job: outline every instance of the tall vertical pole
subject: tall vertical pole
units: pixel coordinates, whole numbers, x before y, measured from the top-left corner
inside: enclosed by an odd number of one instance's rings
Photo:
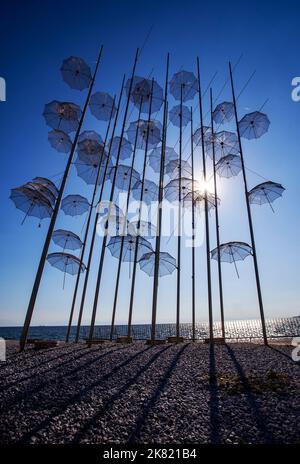
[[[82,293],[80,307],[78,317],[76,333],[75,341],[78,342],[80,335],[80,330],[85,301],[86,294],[93,253],[96,235],[99,216],[99,212],[97,212],[94,221],[89,253],[86,269],[85,276]],[[109,163],[111,159],[112,144],[116,129],[121,106],[122,97],[124,88],[125,76],[124,74],[122,81],[115,118],[110,141],[109,146],[103,177],[103,181],[101,185],[101,188],[99,193],[98,204],[102,201],[105,183],[108,177],[109,173],[108,174]]]
[[[211,273],[210,250],[209,222],[208,210],[208,206],[207,191],[205,187],[204,197],[205,209],[205,218],[206,240],[207,269],[208,296],[209,325],[209,334],[210,342],[213,343],[213,324],[212,301]],[[197,63],[198,85],[199,109],[200,117],[201,139],[202,152],[203,174],[204,183],[206,188],[206,158],[204,140],[203,112],[200,73],[200,68],[199,59],[197,56]]]
[[[109,219],[111,208],[109,205],[108,218],[105,224],[105,228],[98,271],[96,285],[92,314],[89,335],[89,343],[91,343],[93,336],[96,317],[99,296],[101,280],[106,248],[108,233]],[[110,197],[109,201],[111,206],[114,197],[114,193],[117,174],[117,168],[119,161],[121,151],[122,147],[122,142],[124,134],[130,100],[131,93],[132,89],[133,81],[139,53],[139,49],[137,49],[131,76],[130,83],[128,91],[128,95],[123,120],[118,151],[116,158],[116,163],[113,176]]]
[[[89,209],[88,217],[86,225],[84,237],[80,257],[80,264],[79,268],[83,267],[82,266],[87,240],[90,228],[90,223],[94,206],[95,199],[96,195],[101,172],[103,167],[103,162],[105,154],[105,150],[107,145],[107,141],[113,116],[115,105],[115,98],[114,98],[109,120],[101,153],[95,181],[95,184]],[[69,342],[70,333],[72,324],[77,295],[81,272],[78,272],[75,285],[72,302],[69,319],[66,336],[66,342]],[[103,183],[105,180],[104,175],[102,181]]]
[[[148,148],[149,140],[150,127],[152,108],[153,91],[154,79],[152,79],[151,92],[149,104],[149,111],[147,125],[147,129],[145,145],[144,159],[143,168],[143,172],[141,184],[141,189],[139,205],[139,212],[137,226],[137,233],[135,246],[133,270],[131,286],[131,290],[129,307],[128,324],[128,330],[127,334],[129,338],[131,335],[132,318],[134,297],[136,276],[137,262],[139,246],[140,226],[142,210],[143,203],[144,187],[146,168]]]
[[[179,148],[179,167],[178,198],[178,229],[177,252],[177,294],[176,317],[176,337],[178,342],[180,334],[180,298],[181,276],[181,231],[182,227],[181,226],[182,207],[181,202],[181,196],[182,178],[181,180],[182,172],[182,104],[183,96],[182,94],[183,90],[181,84],[180,101],[180,125]]]
[[[168,104],[167,100],[168,96],[168,86],[169,64],[169,52],[167,56],[166,69],[165,91],[164,100],[163,127],[163,134],[161,155],[159,185],[158,200],[157,217],[156,232],[155,257],[153,287],[152,310],[151,333],[151,340],[154,341],[156,334],[157,301],[158,295],[159,262],[161,240],[162,218],[162,208],[163,194],[164,182],[165,160],[166,137],[167,131],[167,124]]]
[[[52,236],[60,206],[61,201],[70,169],[78,139],[84,119],[98,70],[103,49],[103,46],[101,46],[96,65],[81,116],[75,136],[64,173],[61,184],[55,204],[41,256],[32,291],[20,339],[20,351],[23,351],[25,347],[36,300],[48,252]]]
[[[192,340],[195,341],[195,323],[196,319],[195,314],[195,232],[196,234],[195,227],[195,214],[194,181],[194,159],[193,136],[193,110],[192,106],[190,111],[191,127],[191,157],[192,179]]]
[[[220,230],[219,223],[218,200],[217,183],[216,166],[215,149],[214,132],[213,109],[213,100],[212,89],[210,89],[210,102],[211,124],[212,145],[213,163],[214,189],[215,203],[215,213],[216,235],[218,255],[218,270],[219,292],[220,305],[221,321],[221,325],[222,337],[225,338],[224,310],[223,297],[222,274],[221,262],[220,247]]]
[[[127,225],[127,220],[126,220],[128,212],[130,198],[132,185],[132,175],[134,167],[135,161],[139,128],[138,124],[137,124],[134,143],[129,181],[127,196],[126,207],[124,217],[124,222],[123,233],[121,239],[120,251],[116,282],[114,296],[111,325],[110,340],[114,339],[113,338],[113,334],[115,322],[116,309],[117,305],[119,286],[120,276],[121,270],[124,245],[125,230]],[[141,99],[139,106],[138,117],[138,122],[140,119],[143,99]]]
[[[264,342],[267,346],[268,343],[266,330],[263,304],[260,281],[255,241],[252,218],[250,203],[248,194],[248,190],[246,172],[245,168],[243,151],[242,147],[240,129],[239,131],[239,126],[235,93],[231,63],[229,61],[229,69],[233,102],[234,106],[235,117],[238,140],[241,160],[243,176],[246,202],[248,219],[251,241],[256,282],[260,313],[262,328]]]

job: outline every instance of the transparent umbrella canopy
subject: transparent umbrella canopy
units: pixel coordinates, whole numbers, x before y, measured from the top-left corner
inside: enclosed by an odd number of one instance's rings
[[[139,235],[148,239],[153,239],[156,235],[156,228],[151,222],[147,221],[141,220],[138,228],[138,222],[140,221],[132,221],[128,223],[128,231],[130,235],[135,236]]]
[[[96,92],[91,96],[89,104],[90,110],[93,116],[95,116],[98,120],[107,121],[116,114],[116,109],[113,97],[107,93],[103,92]]]
[[[179,186],[181,190],[181,198],[183,199],[187,194],[193,190],[193,182],[191,179],[187,178],[181,178],[181,182],[180,183],[180,179],[177,178],[172,180],[164,187],[164,191],[165,197],[169,202],[178,201],[179,197]]]
[[[61,102],[54,100],[45,105],[43,115],[45,119],[47,125],[56,130],[60,130],[66,133],[75,132],[78,128],[79,124],[79,120],[82,114],[81,110],[79,106],[73,103],[69,102]]]
[[[214,135],[215,158],[217,162],[218,161],[225,156],[229,154],[235,155],[239,153],[239,148],[238,139],[236,133],[227,131],[222,131],[215,134]],[[213,156],[212,136],[206,144],[206,153],[212,160]]]
[[[36,182],[28,182],[22,186],[31,190],[37,191],[45,198],[49,201],[52,208],[54,207],[56,199],[56,197],[49,188],[40,183]]]
[[[71,275],[75,275],[80,272],[84,272],[85,268],[84,264],[80,262],[79,258],[71,254],[63,252],[56,252],[48,254],[47,259],[50,265],[58,269],[64,273],[63,288],[65,284],[65,277],[67,273]]]
[[[86,155],[79,154],[75,162],[75,167],[78,175],[86,184],[91,185],[95,185],[98,177],[98,184],[100,185],[104,180],[105,171],[109,174],[113,166],[112,162],[108,159],[107,154],[103,152],[102,156],[98,156]]]
[[[248,192],[248,194],[250,203],[260,205],[268,203],[273,212],[274,212],[272,205],[273,202],[280,197],[281,197],[285,189],[281,184],[270,181],[268,181],[257,185]]]
[[[191,119],[191,115],[190,110],[187,106],[183,105],[182,106],[182,112],[181,109],[181,105],[175,105],[169,112],[169,118],[172,124],[177,127],[180,127],[181,113],[182,115],[182,127],[184,127],[188,125]]]
[[[104,149],[102,137],[96,132],[94,131],[84,131],[84,132],[80,134],[77,149],[78,154],[93,155],[101,155]]]
[[[197,189],[195,189],[194,192],[190,191],[183,197],[183,206],[186,208],[191,210],[193,205],[196,207],[199,212],[204,210],[205,204],[205,194],[204,192]],[[208,192],[206,193],[207,197],[207,204],[209,212],[212,208],[215,208],[215,195],[212,193]],[[217,202],[218,206],[220,204],[220,200],[218,197]]]
[[[21,224],[23,224],[27,217],[31,216],[39,218],[40,220],[51,217],[53,209],[50,203],[39,191],[32,189],[22,186],[24,187],[18,187],[11,190],[10,198],[18,209],[25,213],[25,216]]]
[[[146,141],[149,149],[155,148],[161,142],[162,138],[162,126],[160,122],[156,120],[152,120],[148,121],[141,119],[130,123],[129,127],[127,130],[127,135],[130,142],[134,143],[136,135],[136,131],[138,130],[137,141],[137,149],[146,149]]]
[[[157,184],[154,182],[146,179],[144,180],[143,197],[143,202],[144,202],[148,205],[152,203],[153,202],[158,200],[158,194],[159,190]],[[134,199],[138,200],[139,201],[141,197],[141,193],[142,183],[141,181],[137,181],[133,186],[132,192]]]
[[[140,180],[140,174],[135,169],[130,167],[130,166],[119,164],[117,168],[113,167],[110,171],[110,179],[113,180],[114,176],[115,169],[117,169],[117,173],[115,183],[116,187],[120,190],[124,191],[128,191],[130,184],[130,177],[131,179],[131,185]]]
[[[180,171],[180,164],[178,159],[176,160],[172,160],[167,163],[165,170],[165,172],[171,179],[175,179],[179,177]],[[181,176],[187,178],[193,177],[192,176],[192,168],[188,161],[182,160],[181,163]]]
[[[153,80],[138,76],[134,76],[133,78],[129,78],[126,83],[125,88],[128,97],[131,81],[132,79],[132,85],[130,99],[137,108],[141,108],[141,114],[149,113],[150,107],[151,94],[152,94],[151,109],[151,113],[159,111],[162,105],[164,99],[163,90],[156,81],[153,81],[153,89],[152,86],[152,81]]]
[[[103,200],[97,206],[98,216],[97,225],[99,233],[103,233],[104,232],[112,236],[117,234],[121,234],[121,232],[126,231],[127,220],[121,208],[120,208],[114,203],[110,203],[109,201]]]
[[[156,148],[152,150],[149,154],[148,159],[148,163],[154,171],[154,172],[158,173],[160,172],[160,168],[162,152],[162,147],[156,147]],[[175,148],[169,147],[165,147],[165,164],[169,162],[170,161],[179,159],[178,155],[174,149]]]
[[[176,267],[176,259],[166,252],[159,252],[159,268],[158,273],[159,277],[161,277],[172,274]],[[155,266],[155,253],[153,250],[152,252],[148,252],[143,255],[139,260],[139,264],[142,271],[143,271],[150,276],[154,276]]]
[[[68,134],[60,130],[53,130],[48,133],[48,139],[50,143],[51,146],[59,152],[64,153],[69,153],[72,147],[72,141]]]
[[[241,136],[249,140],[258,138],[265,134],[268,130],[270,122],[266,114],[257,111],[250,113],[246,114],[239,122],[239,128]]]
[[[234,263],[236,272],[239,278],[239,274],[237,268],[236,261],[243,260],[248,256],[252,254],[252,248],[248,244],[244,242],[240,242],[236,241],[237,242],[228,242],[220,245],[219,252],[217,247],[211,251],[211,258],[218,261],[218,253],[220,253],[220,257],[221,261],[230,263]]]
[[[193,99],[195,95],[198,91],[198,80],[192,72],[182,70],[174,74],[170,82],[170,93],[176,100],[181,101],[181,90],[182,92],[182,101],[185,102]]]
[[[135,249],[138,242],[137,260],[139,260],[144,253],[148,252],[153,250],[151,243],[141,236],[137,240],[137,236],[128,235],[124,236],[117,236],[111,237],[109,242],[107,246],[109,249],[113,257],[120,258],[120,251],[123,238],[123,246],[122,261],[127,262],[134,262]]]
[[[52,240],[55,244],[59,246],[65,250],[65,249],[72,250],[77,250],[82,248],[83,244],[79,236],[72,232],[72,231],[62,229],[58,229],[53,232],[52,236]]]
[[[116,135],[111,142],[111,154],[115,159],[117,158],[120,145],[121,144],[119,159],[124,160],[130,158],[132,154],[133,150],[133,148],[129,140],[128,140],[124,137],[123,137],[121,142],[121,137],[117,136]]]
[[[60,69],[63,79],[71,88],[78,90],[83,90],[89,87],[92,79],[91,71],[89,66],[85,62],[82,58],[78,57],[70,56],[64,60]]]
[[[74,194],[76,195],[69,195],[65,197],[62,201],[61,206],[62,211],[67,215],[71,216],[75,216],[82,215],[88,211],[90,205],[87,199],[84,197],[80,195]]]
[[[52,192],[55,197],[56,198],[58,194],[58,190],[55,184],[50,180],[46,178],[42,177],[35,177],[33,180],[33,182],[38,183],[46,187]]]
[[[242,165],[240,156],[230,154],[220,159],[216,164],[216,171],[220,177],[231,178],[229,177],[237,176],[240,172],[242,168]]]
[[[194,133],[193,136],[193,141],[196,146],[201,146],[202,142],[202,131],[200,126]],[[203,126],[203,132],[204,144],[209,144],[211,141],[211,128],[208,126]]]
[[[224,101],[216,106],[215,110],[213,112],[213,119],[216,124],[222,124],[227,123],[231,121],[234,115],[234,106],[232,102],[228,102]]]

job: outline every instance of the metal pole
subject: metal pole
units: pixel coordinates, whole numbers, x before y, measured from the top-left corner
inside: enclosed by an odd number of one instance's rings
[[[221,263],[220,248],[220,229],[219,225],[218,202],[217,182],[216,167],[215,149],[214,136],[214,132],[213,109],[213,102],[212,89],[210,89],[210,105],[211,119],[212,141],[213,165],[214,182],[215,204],[215,215],[216,231],[216,235],[218,255],[218,269],[219,291],[220,307],[221,319],[221,323],[222,337],[225,338],[224,312],[223,296],[222,275]]]
[[[191,106],[191,156],[192,178],[192,340],[195,341],[195,284],[195,210],[194,189],[194,160],[193,137],[193,110]]]
[[[128,188],[126,206],[123,233],[121,239],[120,252],[119,259],[115,289],[111,324],[110,339],[111,341],[113,338],[113,333],[115,322],[115,317],[117,304],[118,296],[119,285],[123,254],[124,244],[124,237],[126,225],[126,221],[128,210],[130,198],[131,190],[132,178],[132,174],[135,162],[136,151],[137,147],[137,143],[139,128],[137,124],[135,136],[133,151],[132,158],[131,168]],[[140,120],[142,104],[142,97],[141,99],[138,114],[138,121]]]
[[[113,118],[113,114],[115,106],[115,96],[114,98],[112,108],[110,115],[109,122],[107,128],[103,145],[102,151],[99,162],[99,166],[97,172],[94,188],[88,215],[84,237],[83,244],[80,257],[80,269],[83,262],[86,245],[89,232],[91,218],[94,206],[94,203],[97,191],[100,175],[102,168],[103,157],[105,153],[106,146],[111,124]],[[82,273],[78,272],[75,285],[72,302],[70,313],[69,321],[66,336],[66,342],[69,342],[70,333],[72,324],[73,317],[77,294],[81,274]],[[104,175],[102,182],[105,182]]]
[[[147,157],[149,137],[152,108],[153,89],[154,79],[152,79],[151,94],[149,104],[149,112],[148,117],[146,138],[145,147],[143,168],[143,172],[141,184],[141,189],[139,207],[139,213],[137,225],[137,233],[135,246],[133,270],[131,286],[131,290],[129,308],[128,323],[128,327],[127,336],[130,337],[131,335],[132,316],[135,287],[136,275],[137,262],[139,243],[139,233],[141,217],[144,191],[144,184],[145,178]]]
[[[40,284],[52,236],[60,206],[61,201],[67,179],[73,158],[78,139],[85,116],[87,108],[96,77],[103,49],[103,46],[101,46],[96,65],[82,113],[74,139],[67,163],[65,170],[52,215],[44,245],[34,283],[22,331],[20,339],[20,351],[24,350],[26,343],[29,329]]]
[[[213,324],[212,301],[211,274],[210,249],[209,222],[208,209],[208,205],[207,192],[205,188],[204,196],[205,208],[205,216],[206,238],[206,244],[207,266],[208,295],[209,324],[209,330],[210,342],[213,343]],[[206,165],[204,139],[203,117],[202,98],[201,90],[200,69],[199,58],[197,57],[198,88],[199,106],[200,119],[202,150],[203,175],[205,187],[206,186]]]
[[[157,303],[158,291],[159,266],[159,262],[161,239],[162,217],[162,207],[163,195],[164,181],[165,159],[166,136],[167,132],[167,120],[168,104],[167,100],[168,94],[168,85],[169,63],[169,52],[167,56],[166,69],[165,91],[164,100],[163,129],[163,135],[161,155],[159,184],[158,203],[156,233],[155,256],[153,287],[152,312],[151,331],[151,341],[155,340],[156,330]]]
[[[246,204],[247,206],[247,211],[249,226],[253,256],[254,267],[256,280],[257,290],[259,305],[262,328],[264,342],[267,346],[268,343],[265,322],[263,303],[261,289],[259,271],[258,266],[256,249],[252,218],[250,204],[248,194],[248,190],[246,173],[240,132],[239,127],[237,109],[233,78],[231,63],[229,61],[229,69],[233,102],[235,115],[236,125],[239,145],[242,168],[244,183]]]
[[[108,218],[105,225],[105,230],[102,245],[101,254],[97,277],[95,293],[92,313],[90,329],[89,336],[89,343],[91,343],[93,336],[97,310],[101,279],[106,248],[106,244],[108,235],[107,232],[109,220],[110,211],[110,207],[109,205]],[[129,105],[134,75],[138,58],[139,50],[137,49],[131,77],[130,82],[124,116],[122,126],[119,145],[118,150],[112,183],[110,198],[109,202],[111,203],[113,201],[117,172],[117,168],[121,151],[122,146],[122,142],[126,124]]]
[[[94,248],[95,239],[96,235],[99,216],[98,211],[95,217],[90,246],[89,254],[86,269],[85,278],[83,286],[82,294],[79,312],[78,317],[76,333],[75,341],[78,342],[79,341],[81,324],[83,312],[87,288],[92,259]],[[103,177],[103,181],[101,187],[99,195],[98,204],[101,202],[107,175],[108,168],[111,157],[111,149],[114,136],[118,120],[121,104],[125,79],[125,74],[122,81],[121,88],[118,101],[114,124],[111,136],[106,164]]]
[[[176,318],[176,337],[178,342],[180,334],[180,301],[181,269],[181,212],[182,214],[181,205],[181,186],[182,182],[181,178],[182,166],[182,86],[181,84],[180,105],[180,125],[179,148],[179,174],[178,193],[178,230],[177,253],[177,295]]]

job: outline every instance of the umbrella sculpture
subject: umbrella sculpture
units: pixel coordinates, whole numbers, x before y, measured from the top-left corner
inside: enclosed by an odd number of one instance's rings
[[[115,102],[114,98],[107,93],[101,92],[96,92],[91,96],[89,104],[90,110],[91,112],[98,120],[107,121],[115,115],[116,111]]]
[[[64,198],[61,203],[61,208],[66,215],[73,216],[81,215],[87,212],[90,206],[88,201],[85,197],[75,194],[77,195],[69,195]]]
[[[165,173],[172,179],[178,178],[179,174],[179,170],[181,169],[181,176],[187,178],[191,178],[192,174],[192,168],[188,161],[182,160],[181,161],[181,166],[178,159],[176,160],[172,160],[170,161],[166,164]]]
[[[117,137],[114,137],[111,143],[111,155],[115,158],[117,157],[119,152],[119,159],[124,160],[130,158],[132,154],[133,149],[132,148],[131,141],[128,140],[124,137],[122,137],[122,143],[120,137],[116,136]],[[121,143],[121,147],[120,148],[120,143]]]
[[[182,94],[182,101],[185,102],[194,98],[195,95],[198,91],[198,81],[194,74],[190,72],[182,70],[174,74],[170,82],[170,92],[176,100],[181,100],[181,92]]]
[[[193,201],[195,206],[199,212],[203,210],[204,208],[205,196],[204,192],[201,191],[197,189],[193,190],[195,191],[189,191],[183,198],[183,206],[189,209],[192,209]],[[207,197],[207,204],[209,212],[212,208],[216,207],[215,206],[215,196],[212,192],[208,192],[206,193]],[[220,200],[218,197],[218,204],[220,204]]]
[[[114,172],[116,168],[117,170],[117,175],[115,180],[115,184],[118,189],[124,191],[128,191],[129,186],[130,182],[130,178],[132,178],[132,183],[134,183],[140,180],[140,174],[134,169],[129,166],[125,165],[119,164],[117,168],[113,167],[110,172],[110,179],[113,180],[114,176]]]
[[[194,132],[193,137],[193,141],[196,146],[200,146],[202,143],[202,134],[201,127],[200,127]],[[203,126],[203,133],[204,143],[205,145],[210,143],[211,141],[211,128],[207,126]]]
[[[259,184],[253,188],[248,192],[248,195],[250,203],[255,204],[261,205],[267,203],[268,203],[273,212],[274,212],[271,202],[272,204],[277,198],[281,197],[285,189],[281,184],[269,181]]]
[[[247,243],[241,242],[235,241],[237,242],[231,242],[225,243],[220,245],[219,250],[221,261],[225,262],[234,263],[236,272],[239,278],[239,274],[237,268],[236,261],[243,260],[248,256],[252,254],[252,248]],[[218,258],[218,248],[216,248],[211,251],[211,258],[217,260]]]
[[[35,177],[33,180],[33,182],[38,183],[46,187],[52,192],[55,197],[57,197],[58,193],[58,190],[55,184],[50,180],[46,178],[42,177]]]
[[[156,147],[156,148],[152,150],[149,154],[148,159],[148,163],[154,171],[154,172],[158,173],[160,172],[160,168],[162,152],[162,147]],[[178,160],[178,155],[174,149],[174,148],[165,146],[167,147],[164,148],[165,152],[165,164],[173,160]]]
[[[27,188],[28,187],[20,187],[11,189],[10,199],[14,202],[15,206],[26,214],[22,222],[22,225],[28,216],[38,217],[41,220],[45,218],[50,218],[52,214],[53,209],[50,203],[39,191]]]
[[[102,138],[99,134],[94,131],[84,131],[84,132],[80,134],[78,144],[77,150],[78,154],[91,155],[101,155],[103,151],[104,147],[103,146],[103,142]]]
[[[219,159],[219,160],[216,164],[216,171],[220,177],[230,178],[231,177],[236,176],[241,172],[242,168],[241,160],[240,156],[236,155],[229,154]]]
[[[267,132],[270,124],[270,122],[266,114],[257,111],[250,113],[246,114],[239,122],[239,128],[241,136],[249,140],[258,138]]]
[[[58,229],[53,232],[52,236],[52,240],[55,244],[59,246],[65,250],[65,249],[72,250],[77,250],[81,248],[83,244],[79,236],[72,232],[72,231],[60,229]]]
[[[61,102],[54,100],[49,103],[45,105],[43,115],[45,119],[47,125],[53,129],[60,130],[66,133],[75,132],[78,128],[80,119],[82,114],[81,110],[79,106],[73,103],[67,102]]]
[[[156,228],[151,222],[147,221],[141,220],[139,224],[138,225],[138,221],[130,221],[128,224],[128,231],[130,235],[134,236],[139,235],[143,237],[147,237],[149,240],[154,238],[156,235]]]
[[[65,59],[60,69],[64,81],[72,88],[78,90],[83,90],[89,87],[92,80],[92,76],[90,68],[83,59],[78,57],[71,56]]]
[[[235,154],[239,153],[239,148],[238,139],[236,133],[227,131],[222,131],[214,134],[215,159],[218,161],[223,157],[229,154]],[[210,140],[206,143],[206,153],[210,156],[211,160],[213,156],[212,147],[212,139],[210,136]]]
[[[137,236],[133,236],[129,234],[123,237],[124,241],[122,257],[122,261],[127,262],[133,262],[134,258],[135,250],[137,243],[138,242],[138,246],[137,259],[139,260],[144,253],[153,251],[151,243],[144,238],[140,236],[138,241],[137,239]],[[121,236],[112,236],[107,246],[112,254],[115,258],[120,258],[120,250],[121,246],[122,238]]]
[[[192,179],[191,179],[183,177],[180,179],[176,178],[170,181],[164,188],[165,193],[165,197],[169,202],[173,202],[177,200],[178,200],[179,194],[179,186],[181,190],[181,198],[184,198],[187,194],[193,190],[193,183]]]
[[[101,226],[101,233],[104,232],[111,236],[116,234],[120,235],[120,229],[122,225],[125,234],[125,226],[127,225],[127,221],[125,216],[121,208],[119,208],[116,204],[107,202],[103,200],[99,203],[97,207],[98,215],[97,226]],[[108,221],[108,225],[106,224]]]
[[[160,122],[156,120],[150,120],[148,121],[141,119],[130,123],[129,127],[127,130],[127,135],[129,140],[134,143],[137,127],[138,129],[137,148],[144,150],[147,143],[148,149],[155,148],[161,142],[162,132],[162,126]]]
[[[95,185],[97,180],[99,186],[103,182],[105,174],[105,170],[108,170],[109,173],[113,166],[113,165],[105,152],[103,152],[102,156],[95,156],[78,154],[75,164],[77,174],[86,184],[91,185]],[[108,166],[106,169],[106,164]]]
[[[130,98],[134,105],[138,108],[141,106],[141,113],[149,113],[150,105],[150,101],[152,97],[151,106],[151,113],[159,111],[162,105],[163,101],[163,90],[159,84],[154,80],[152,85],[152,80],[137,76],[132,77],[134,78],[129,78],[125,86],[126,91],[128,96],[130,85],[132,79],[132,87],[130,95]]]
[[[85,266],[77,257],[68,253],[60,252],[56,252],[54,253],[50,253],[47,257],[47,261],[54,267],[64,272],[63,285],[63,289],[65,284],[65,277],[67,273],[71,275],[75,275],[80,272],[84,272]]]
[[[37,182],[27,182],[27,183],[22,186],[29,189],[37,191],[44,197],[49,201],[53,209],[56,199],[56,197],[49,188]]]
[[[223,124],[231,121],[234,116],[234,106],[232,102],[226,102],[226,101],[217,105],[214,111],[213,112],[213,119],[216,124]]]
[[[60,130],[56,130],[54,129],[48,133],[48,139],[52,147],[58,151],[59,152],[65,153],[69,153],[71,149],[72,145],[72,141],[68,134]]]
[[[172,274],[176,267],[176,259],[166,252],[159,252],[159,275],[160,277]],[[139,260],[140,269],[150,276],[154,276],[155,264],[155,251],[145,253]]]
[[[157,201],[158,195],[158,187],[156,183],[152,181],[146,179],[144,180],[143,197],[143,202],[145,202],[149,206],[152,202]],[[134,199],[135,199],[139,201],[141,196],[142,181],[138,181],[133,185],[133,189],[132,191]]]
[[[190,111],[188,107],[183,105],[181,111],[181,105],[175,105],[169,112],[169,118],[173,125],[177,127],[180,127],[180,121],[182,118],[182,126],[184,127],[188,125],[190,121],[191,117]]]

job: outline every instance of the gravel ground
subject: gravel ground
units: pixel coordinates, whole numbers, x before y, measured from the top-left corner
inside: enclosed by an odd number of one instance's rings
[[[89,349],[84,345],[69,344],[46,350],[35,351],[29,347],[24,353],[18,353],[15,345],[11,344],[8,349],[8,361],[0,364],[0,443],[177,443],[300,443],[300,397],[299,393],[300,365],[290,359],[291,347],[267,347],[251,344],[233,344],[211,348],[207,345],[188,343],[150,347],[141,342],[136,342],[131,345],[118,345],[110,343]]]

